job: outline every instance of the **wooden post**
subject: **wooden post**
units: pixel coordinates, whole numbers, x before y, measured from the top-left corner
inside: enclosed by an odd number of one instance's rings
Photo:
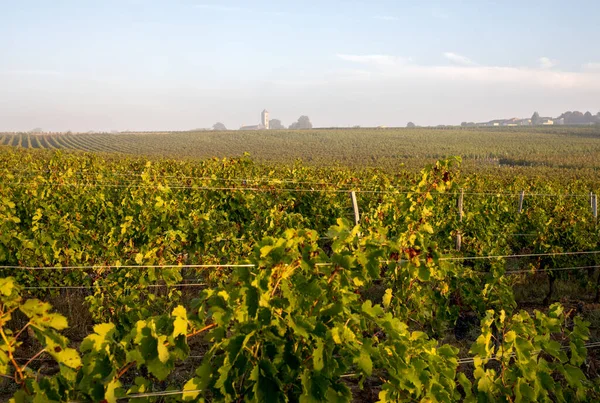
[[[593,194],[594,196],[593,192],[590,192],[590,206],[593,210]]]
[[[598,216],[597,203],[597,195],[595,194],[593,194],[592,201],[592,210],[594,218],[597,220]]]
[[[459,222],[462,222],[463,218],[463,209],[464,191],[462,188],[460,193],[458,201],[459,217]],[[461,250],[462,238],[462,237],[461,233],[460,228],[457,233],[456,240],[456,250],[459,251]]]
[[[525,192],[523,191],[522,190],[520,194],[519,205],[519,213],[521,213],[523,209],[524,196]]]
[[[464,191],[462,188],[461,191],[458,202],[459,216],[459,221],[462,222],[463,216],[463,205]]]
[[[358,205],[355,191],[351,191],[350,194],[353,208],[354,214],[354,219],[355,225],[358,225],[360,220],[360,217]]]

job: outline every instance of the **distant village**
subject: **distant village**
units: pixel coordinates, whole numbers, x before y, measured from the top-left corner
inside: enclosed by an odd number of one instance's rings
[[[592,125],[600,125],[600,112],[593,114],[589,111],[584,113],[577,111],[568,111],[555,118],[551,117],[542,117],[536,112],[529,118],[496,119],[485,122],[461,122],[460,127],[507,127],[530,126],[552,126],[567,125],[571,126]],[[301,116],[286,128],[279,119],[271,119],[268,111],[265,108],[260,114],[260,122],[255,125],[243,125],[238,129],[242,131],[275,130],[289,129],[292,130],[313,129],[313,126],[308,116],[304,115]],[[223,131],[230,130],[222,122],[217,122],[210,128],[198,128],[186,131]],[[114,134],[125,133],[150,133],[151,131],[146,132],[134,131],[118,131],[114,130],[109,132],[105,131],[89,131],[86,133],[110,133]],[[40,128],[36,128],[28,132],[35,134],[48,134],[53,133]],[[410,121],[405,127],[410,128],[422,127]],[[444,128],[455,127],[455,125],[440,125],[432,127]],[[381,129],[390,128],[385,126],[377,126],[376,128]],[[67,134],[85,132],[74,132],[68,131]],[[361,128],[361,126],[352,126],[352,128]]]
[[[261,112],[260,119],[260,123],[256,125],[243,125],[238,129],[244,131],[269,130],[278,130],[286,128],[279,119],[270,119],[269,111],[265,109]],[[303,115],[298,118],[298,120],[292,123],[288,128],[292,130],[303,129],[311,129],[313,126],[308,116]],[[212,130],[219,131],[228,130],[224,124],[220,122],[213,125]]]
[[[464,122],[460,125],[466,127],[494,127],[501,126],[506,127],[521,126],[544,125],[542,126],[555,125],[564,125],[565,123],[564,118],[556,119],[549,117],[540,117],[538,122],[533,123],[531,118],[527,118],[523,119],[522,118],[500,119],[493,120],[486,122],[475,123],[473,122]]]
[[[591,125],[600,124],[600,111],[595,115],[589,112],[584,113],[577,111],[572,112],[568,111],[556,118],[548,117],[541,117],[536,111],[531,118],[522,118],[500,119],[493,120],[486,122],[477,123],[471,122],[462,122],[460,126],[467,127],[490,127],[503,126],[507,127],[514,126],[539,126],[562,125]]]
[[[474,126],[485,127],[504,126],[508,127],[515,126],[532,126],[532,119],[510,118],[512,119],[498,119],[487,122],[477,123],[471,123],[461,124],[461,126]],[[537,125],[564,125],[564,119],[555,119],[548,117],[542,117]]]

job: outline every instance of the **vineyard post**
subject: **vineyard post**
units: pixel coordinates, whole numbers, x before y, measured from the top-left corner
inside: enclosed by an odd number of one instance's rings
[[[597,220],[598,216],[597,203],[597,195],[595,194],[593,194],[592,201],[592,210],[594,218]]]
[[[593,194],[594,196],[593,192],[590,192],[590,206],[593,210]]]
[[[459,197],[458,202],[459,218],[459,222],[462,222],[463,218],[463,207],[464,191],[462,188]],[[461,231],[459,227],[456,238],[456,250],[459,251],[461,250],[462,238]]]
[[[523,209],[524,196],[525,192],[523,191],[522,190],[520,194],[519,205],[519,213],[521,213]]]
[[[355,225],[359,225],[360,217],[358,205],[355,191],[351,191],[350,194],[351,199],[354,213],[354,219]]]

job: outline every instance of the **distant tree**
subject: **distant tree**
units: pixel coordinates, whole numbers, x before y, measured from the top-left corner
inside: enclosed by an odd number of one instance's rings
[[[538,112],[536,110],[532,116],[531,121],[532,125],[538,125],[542,123]]]
[[[406,126],[408,128],[414,128],[417,126],[412,122],[408,122]]]
[[[308,116],[302,115],[298,120],[290,125],[289,128],[294,130],[299,129],[310,129],[313,127]]]
[[[600,112],[596,115],[594,115],[590,112],[583,113],[579,111],[567,111],[560,115],[557,119],[564,119],[564,123],[568,125],[584,125],[596,123],[600,123]]]
[[[361,128],[361,126],[359,125],[354,125],[353,128],[358,129],[356,128]]]
[[[216,131],[225,131],[227,130],[226,126],[222,123],[220,122],[218,122],[213,125],[213,130]]]
[[[43,133],[43,129],[41,128],[35,128],[31,130],[30,133]]]
[[[273,119],[269,120],[269,128],[272,129],[276,130],[285,129],[285,127],[279,119]]]
[[[468,123],[466,122],[461,122],[461,127],[467,127],[468,125]]]

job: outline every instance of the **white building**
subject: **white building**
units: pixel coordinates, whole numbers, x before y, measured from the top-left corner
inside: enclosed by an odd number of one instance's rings
[[[269,128],[269,113],[266,109],[261,112],[261,123],[257,125],[244,125],[238,130],[268,130]]]

